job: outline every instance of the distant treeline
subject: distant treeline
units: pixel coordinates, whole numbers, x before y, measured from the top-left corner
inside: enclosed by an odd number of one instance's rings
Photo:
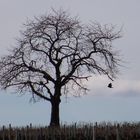
[[[12,127],[10,123],[8,127],[2,126],[0,129],[0,140],[140,140],[140,123],[120,123],[122,124],[114,123],[107,123],[103,122],[105,123],[85,124],[76,124],[76,123],[72,125],[61,125],[61,128],[42,126],[43,127],[40,126],[36,127],[31,124],[25,127]]]

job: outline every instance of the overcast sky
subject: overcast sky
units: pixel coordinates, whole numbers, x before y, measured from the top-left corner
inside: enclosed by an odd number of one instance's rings
[[[62,8],[69,11],[72,16],[78,16],[83,23],[87,23],[91,21],[96,21],[102,24],[112,24],[116,25],[116,30],[123,26],[123,32],[122,30],[123,37],[113,43],[116,48],[116,50],[120,50],[121,56],[124,62],[123,65],[125,66],[120,68],[120,74],[116,80],[113,83],[114,88],[112,89],[107,88],[107,84],[111,81],[103,76],[95,76],[89,81],[88,86],[90,89],[89,94],[82,97],[78,98],[71,97],[67,99],[63,99],[61,106],[61,122],[75,122],[82,121],[87,122],[116,121],[120,122],[125,121],[140,121],[140,73],[139,75],[140,67],[140,42],[139,38],[140,28],[140,0],[11,0],[0,0],[0,56],[7,54],[9,49],[16,44],[15,38],[19,36],[19,31],[23,28],[22,24],[25,23],[27,19],[33,19],[34,16],[38,16],[47,13],[51,12],[51,8],[58,9]],[[31,123],[35,125],[42,124],[48,124],[50,117],[50,105],[46,102],[39,102],[35,104],[29,102],[30,96],[28,95],[20,97],[15,94],[9,94],[9,90],[5,91],[0,91],[0,125],[6,125],[10,123],[13,125],[25,125]]]

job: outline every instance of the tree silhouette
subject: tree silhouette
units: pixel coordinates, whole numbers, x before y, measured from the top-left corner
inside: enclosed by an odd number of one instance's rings
[[[59,11],[54,11],[50,14],[41,16],[30,21],[27,21],[24,27],[26,29],[21,31],[21,36],[17,39],[17,44],[7,56],[1,57],[0,62],[0,79],[1,88],[6,89],[13,86],[17,93],[25,93],[30,92],[34,101],[39,99],[43,99],[51,103],[51,116],[50,125],[60,126],[59,111],[59,107],[61,100],[61,95],[66,95],[71,92],[75,95],[78,95],[82,93],[87,91],[86,85],[84,85],[84,81],[89,79],[92,74],[100,74],[106,75],[110,80],[114,79],[116,75],[119,62],[118,54],[114,50],[111,42],[121,37],[120,35],[120,31],[115,31],[113,25],[102,25],[98,23],[92,23],[89,25],[85,25],[80,22],[78,18],[74,18],[69,15],[66,11],[61,10]],[[74,92],[76,90],[79,92]]]

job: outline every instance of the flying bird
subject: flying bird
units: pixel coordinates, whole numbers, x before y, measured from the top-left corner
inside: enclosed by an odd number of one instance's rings
[[[108,86],[108,88],[113,88],[112,85],[112,83],[109,83]]]

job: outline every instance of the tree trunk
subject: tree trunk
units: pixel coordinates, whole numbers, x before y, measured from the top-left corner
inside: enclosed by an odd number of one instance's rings
[[[59,112],[59,108],[60,100],[53,100],[51,103],[52,106],[51,111],[51,116],[50,127],[54,127],[52,126],[59,127],[60,125],[60,121]]]
[[[51,126],[59,127],[60,125],[59,109],[59,107],[61,100],[60,98],[61,94],[61,86],[58,84],[61,82],[57,82],[55,86],[55,91],[54,95],[51,100],[51,117],[50,126],[53,127]]]

